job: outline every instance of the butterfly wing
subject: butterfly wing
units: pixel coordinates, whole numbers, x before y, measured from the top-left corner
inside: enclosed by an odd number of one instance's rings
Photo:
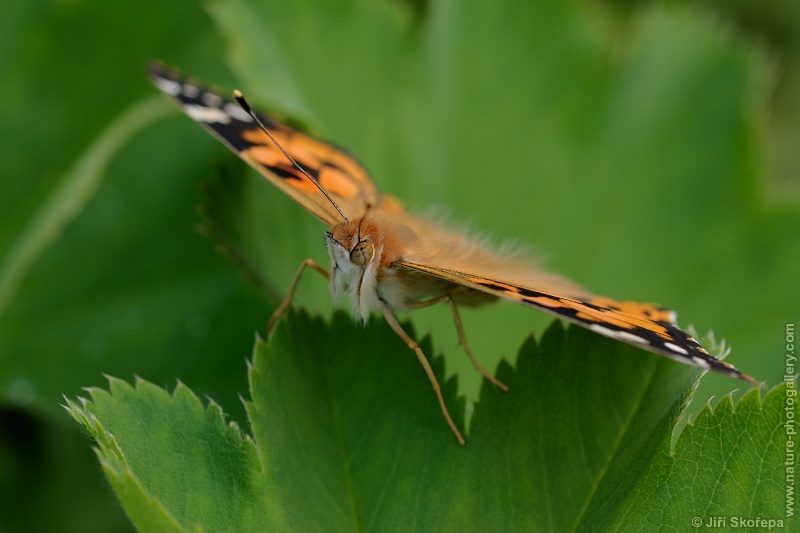
[[[622,302],[602,297],[571,298],[471,274],[400,260],[396,264],[484,292],[532,307],[579,325],[600,334],[705,370],[711,370],[758,385],[755,379],[741,372],[731,365],[712,356],[695,340],[676,325],[674,312],[652,304],[632,302]]]
[[[342,217],[315,185],[295,167],[243,109],[233,101],[205,88],[158,63],[149,66],[149,74],[154,84],[163,92],[179,104],[183,111],[225,144],[272,183],[316,217],[330,226],[342,221]],[[264,114],[257,113],[260,119],[286,151],[325,189],[348,217],[358,218],[380,201],[381,195],[366,171],[354,158],[342,150],[283,124]]]

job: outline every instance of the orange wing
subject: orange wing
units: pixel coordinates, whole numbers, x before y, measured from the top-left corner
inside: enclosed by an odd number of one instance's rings
[[[184,112],[225,144],[267,179],[316,217],[331,226],[343,220],[338,212],[310,180],[291,164],[270,139],[238,104],[189,80],[157,63],[149,66],[150,77],[156,86],[180,105]],[[382,199],[380,193],[362,166],[346,152],[306,134],[293,129],[263,114],[257,115],[282,147],[330,194],[348,218],[358,218]]]
[[[712,356],[692,337],[677,326],[674,312],[652,304],[632,302],[622,302],[607,298],[591,297],[580,299],[565,297],[476,275],[404,261],[396,264],[532,307],[579,325],[600,334],[705,370],[711,370],[758,385],[755,379],[742,373],[733,366]]]

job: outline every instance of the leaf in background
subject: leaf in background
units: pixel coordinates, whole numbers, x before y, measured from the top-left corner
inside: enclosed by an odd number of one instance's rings
[[[688,529],[692,516],[755,514],[774,517],[784,502],[774,483],[782,478],[786,433],[781,431],[784,388],[773,390],[762,404],[756,391],[742,400],[735,414],[727,403],[714,414],[707,408],[679,439],[674,453],[670,446],[672,430],[682,410],[692,370],[666,360],[644,357],[641,351],[573,327],[565,331],[557,323],[547,331],[540,345],[530,340],[521,351],[516,371],[503,363],[499,375],[512,389],[506,394],[484,387],[466,447],[459,447],[443,421],[432,392],[416,360],[383,321],[364,329],[338,313],[330,325],[292,312],[269,343],[257,342],[251,377],[251,400],[246,403],[254,440],[228,424],[216,403],[204,408],[189,388],[179,384],[173,395],[141,379],[134,387],[112,378],[109,392],[91,388],[91,400],[70,404],[69,411],[98,440],[100,460],[125,509],[138,525],[158,522],[211,531],[494,530],[567,530],[636,526],[637,530]],[[455,382],[444,383],[445,398],[454,407]],[[677,492],[680,505],[667,506],[664,498]],[[441,358],[433,366],[442,374]]]
[[[9,495],[0,506],[0,529],[7,531],[121,531],[127,523],[93,467],[94,457],[57,407],[63,393],[76,394],[84,385],[102,382],[104,371],[127,377],[138,374],[160,383],[172,383],[178,374],[199,391],[211,391],[233,416],[245,417],[237,395],[247,386],[242,372],[255,330],[263,326],[269,314],[262,296],[242,282],[238,270],[216,254],[206,238],[196,235],[198,184],[213,175],[207,159],[225,151],[211,140],[174,120],[140,134],[156,118],[137,102],[159,98],[144,74],[147,61],[158,55],[189,66],[209,63],[209,57],[218,57],[223,43],[195,1],[159,2],[11,2],[4,3],[0,31],[0,155],[3,169],[0,204],[0,284],[4,290],[0,324],[0,492]],[[108,144],[110,130],[119,144]],[[219,62],[209,72],[223,70]],[[159,101],[160,112],[170,108]]]
[[[38,105],[28,105],[42,115],[17,111],[8,127],[19,126],[19,145],[2,145],[12,164],[5,176],[3,201],[8,203],[2,225],[3,299],[0,320],[0,386],[9,402],[54,410],[62,394],[96,381],[105,372],[125,375],[138,374],[159,381],[170,381],[178,375],[211,392],[234,412],[238,409],[237,392],[244,387],[240,372],[253,331],[261,327],[268,315],[260,295],[241,283],[239,273],[211,250],[207,241],[195,232],[198,183],[214,174],[204,154],[217,145],[198,131],[195,137],[179,133],[177,121],[150,129],[147,136],[136,135],[170,107],[158,102],[156,112],[129,104],[145,94],[154,99],[158,97],[146,79],[144,65],[164,35],[152,29],[126,40],[125,55],[106,56],[108,38],[126,27],[138,7],[120,4],[92,31],[87,30],[86,14],[104,10],[88,5],[77,11],[56,11],[34,17],[28,38],[57,42],[79,34],[98,50],[78,71],[58,84],[61,63],[84,52],[70,48],[66,56],[54,45],[36,61],[8,64],[9,78],[37,89],[24,97],[39,99]],[[194,22],[173,23],[169,11],[157,10],[138,23],[169,32],[202,50],[215,40],[202,13],[191,11]],[[33,136],[31,123],[45,129]],[[19,152],[27,155],[26,161],[15,162]],[[45,84],[36,79],[40,76],[51,76]]]
[[[3,533],[43,531],[52,532],[108,532],[122,533],[134,530],[97,468],[97,460],[87,445],[87,437],[66,417],[59,419],[6,406],[0,412],[0,480],[3,499],[0,508],[0,529]]]

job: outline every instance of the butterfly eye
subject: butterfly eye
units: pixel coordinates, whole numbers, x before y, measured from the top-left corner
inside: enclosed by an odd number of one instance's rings
[[[355,264],[359,266],[364,266],[372,259],[374,252],[374,248],[371,242],[365,240],[359,242],[350,253],[350,260]]]

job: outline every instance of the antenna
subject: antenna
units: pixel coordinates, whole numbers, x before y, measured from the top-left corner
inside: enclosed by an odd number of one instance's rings
[[[348,219],[339,207],[327,192],[302,166],[297,163],[277,141],[250,107],[243,95],[239,90],[234,90],[233,95],[236,101],[249,116],[254,119],[260,128],[267,134],[270,139],[280,150],[291,163],[320,190],[341,216],[345,222],[349,223]]]

